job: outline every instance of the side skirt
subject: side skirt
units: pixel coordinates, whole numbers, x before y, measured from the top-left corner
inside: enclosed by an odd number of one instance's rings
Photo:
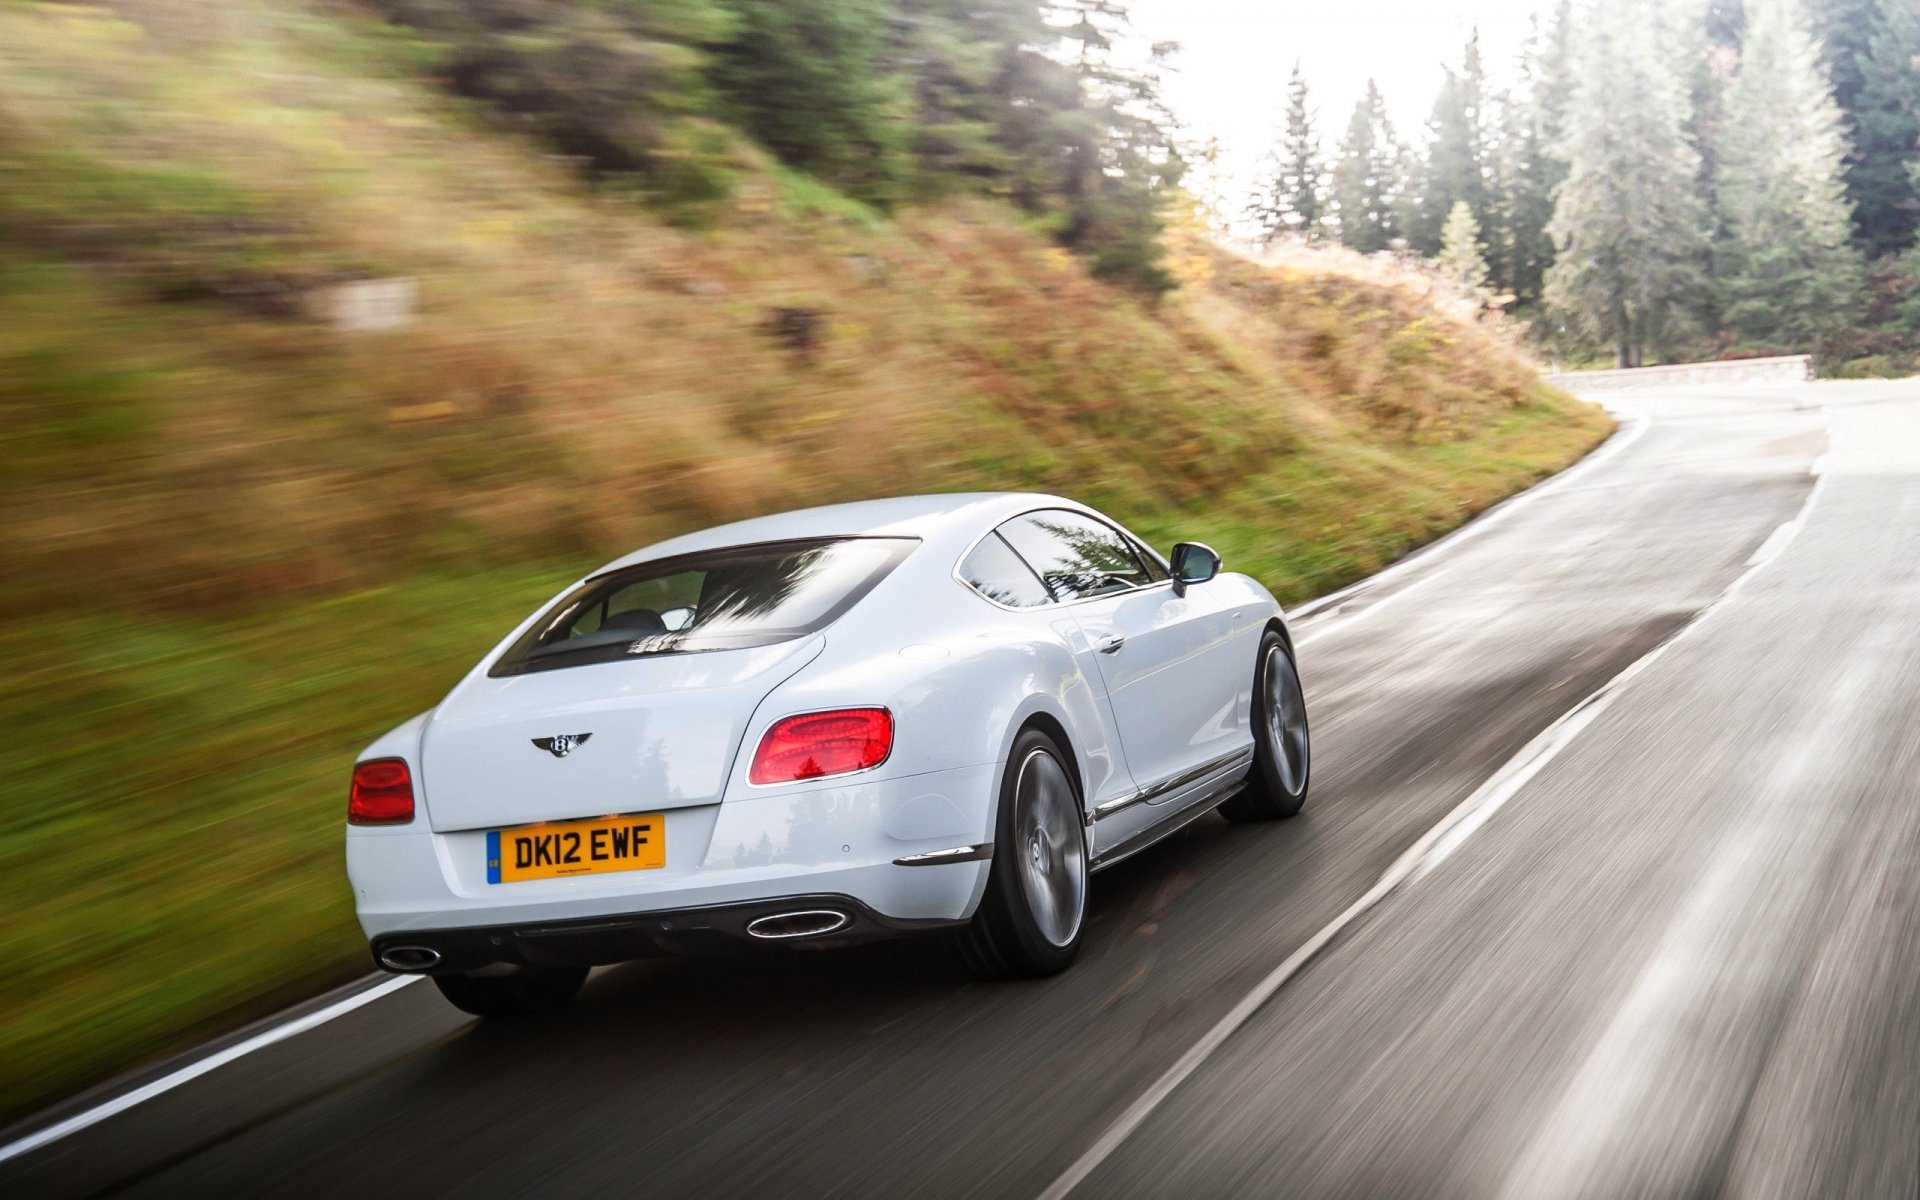
[[[1144,850],[1177,832],[1198,818],[1207,814],[1245,788],[1247,779],[1240,777],[1218,782],[1173,816],[1140,832],[1128,840],[1095,857],[1090,864],[1090,873],[1096,873]]]

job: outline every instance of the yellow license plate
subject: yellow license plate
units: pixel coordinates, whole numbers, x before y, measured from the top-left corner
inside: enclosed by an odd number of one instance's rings
[[[657,868],[665,866],[664,815],[655,813],[538,824],[487,833],[487,875],[489,883],[508,883],[529,880]]]

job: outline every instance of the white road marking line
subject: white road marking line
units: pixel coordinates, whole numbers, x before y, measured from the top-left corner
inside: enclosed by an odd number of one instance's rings
[[[1298,623],[1335,616],[1345,601],[1361,589],[1373,587],[1415,567],[1430,564],[1437,557],[1446,556],[1505,517],[1542,496],[1549,495],[1620,454],[1642,436],[1652,424],[1644,410],[1623,408],[1612,411],[1629,422],[1628,426],[1570,469],[1492,506],[1455,531],[1415,551],[1378,572],[1334,592],[1301,605],[1286,613],[1288,621]],[[1337,626],[1329,626],[1297,639],[1301,644],[1325,635]],[[1349,618],[1356,621],[1384,605],[1384,601]],[[1429,581],[1423,579],[1404,591]]]
[[[256,1051],[305,1032],[401,989],[420,977],[396,976],[332,1005],[270,1029],[133,1090],[0,1147],[0,1163],[22,1156],[130,1109]],[[1618,454],[1644,433],[1651,423],[1644,411],[1617,410],[1633,422],[1629,429],[1575,466],[1551,480],[1496,505],[1465,526],[1409,558],[1353,585],[1296,609],[1288,617],[1302,620],[1362,588],[1420,563],[1484,530],[1494,519],[1548,493],[1572,477],[1589,470]],[[1288,959],[1216,1027],[1217,1032],[1231,1019],[1234,1023],[1210,1043],[1206,1038],[1180,1061],[1162,1083],[1198,1052],[1194,1059],[1112,1144],[1116,1146],[1158,1103],[1254,1010],[1344,925],[1371,907],[1406,876],[1393,877],[1407,858],[1404,854],[1365,897]],[[1445,831],[1475,798],[1471,798],[1411,849],[1408,855],[1422,849],[1435,834]],[[1044,1194],[1046,1198],[1066,1194],[1084,1173],[1062,1186],[1066,1175]],[[1110,1146],[1098,1156],[1103,1160],[1114,1147]],[[1357,616],[1363,616],[1381,606],[1376,605]],[[1248,1011],[1234,1019],[1244,1005]],[[1319,630],[1314,636],[1321,636],[1328,630]],[[1098,1158],[1087,1167],[1097,1166]]]
[[[1682,638],[1700,627],[1740,591],[1745,583],[1771,561],[1804,526],[1826,484],[1826,475],[1819,475],[1797,514],[1774,531],[1790,530],[1767,560],[1749,565],[1714,601],[1694,614],[1692,619],[1549,725],[1390,865],[1370,890],[1288,956],[1112,1122],[1093,1144],[1040,1194],[1039,1200],[1063,1200],[1116,1150],[1222,1044],[1241,1028],[1270,998],[1337,935],[1406,882],[1430,871],[1536,776],[1611,704],[1616,695]]]
[[[1768,878],[1763,854],[1770,839],[1780,839],[1782,826],[1804,827],[1803,815],[1790,802],[1767,804],[1714,853],[1709,867],[1679,909],[1626,995],[1557,1102],[1520,1155],[1500,1194],[1504,1200],[1542,1200],[1586,1194],[1625,1194],[1627,1179],[1602,1174],[1609,1166],[1620,1171],[1628,1161],[1616,1140],[1620,1127],[1633,1116],[1651,1111],[1664,1066],[1689,1035],[1688,1023],[1699,1019],[1698,1001],[1725,962],[1728,941],[1740,922],[1765,906],[1757,893],[1766,889],[1778,900],[1781,888]],[[1857,659],[1824,698],[1816,731],[1787,748],[1767,790],[1775,797],[1799,797],[1818,782],[1818,747],[1835,746],[1858,718],[1875,676]]]
[[[1803,505],[1802,513],[1792,520],[1783,523],[1768,536],[1750,557],[1745,565],[1751,568],[1761,565],[1778,555],[1797,536],[1808,507]],[[1809,473],[1824,482],[1828,454],[1822,454],[1815,459],[1809,468]]]
[[[395,976],[326,1007],[274,1027],[144,1085],[0,1147],[0,1163],[22,1156],[134,1107],[263,1048],[298,1035],[384,997],[416,981],[420,976]]]

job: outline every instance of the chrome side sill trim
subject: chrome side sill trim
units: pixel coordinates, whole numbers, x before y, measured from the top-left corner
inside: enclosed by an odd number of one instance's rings
[[[1174,816],[1135,835],[1132,839],[1090,860],[1089,873],[1102,871],[1149,848],[1184,828],[1199,818],[1213,811],[1243,790],[1246,785],[1244,780],[1236,780],[1219,789],[1199,802],[1189,805]]]
[[[903,856],[894,860],[894,865],[912,866],[929,865],[989,860],[993,855],[994,842],[955,847]]]
[[[1226,754],[1128,795],[1096,807],[1089,812],[1087,823],[1090,825],[1141,803],[1150,802],[1203,779],[1219,771],[1243,765],[1251,765],[1254,753],[1252,746]]]

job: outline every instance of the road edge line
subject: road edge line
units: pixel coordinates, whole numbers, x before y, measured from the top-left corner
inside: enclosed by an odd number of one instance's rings
[[[1458,544],[1469,540],[1505,515],[1559,489],[1567,483],[1620,454],[1642,436],[1653,422],[1643,409],[1622,407],[1607,410],[1627,423],[1579,461],[1549,477],[1486,508],[1464,524],[1433,541],[1416,548],[1373,573],[1327,595],[1304,602],[1286,613],[1289,622],[1310,620],[1358,592],[1452,551]]]
[[[1333,939],[1401,886],[1437,866],[1578,737],[1633,680],[1738,595],[1748,580],[1778,558],[1804,527],[1827,483],[1823,455],[1812,463],[1807,473],[1815,479],[1798,511],[1769,534],[1763,544],[1776,543],[1763,559],[1757,554],[1714,600],[1694,613],[1689,620],[1549,724],[1397,858],[1366,893],[1284,959],[1121,1113],[1074,1162],[1039,1195],[1038,1200],[1064,1200],[1227,1040]],[[1458,827],[1462,836],[1447,843],[1430,864],[1427,859]]]
[[[272,1044],[287,1040],[382,998],[416,981],[420,976],[393,976],[315,1011],[271,1027],[137,1087],[0,1146],[0,1164],[18,1158],[110,1118]]]

